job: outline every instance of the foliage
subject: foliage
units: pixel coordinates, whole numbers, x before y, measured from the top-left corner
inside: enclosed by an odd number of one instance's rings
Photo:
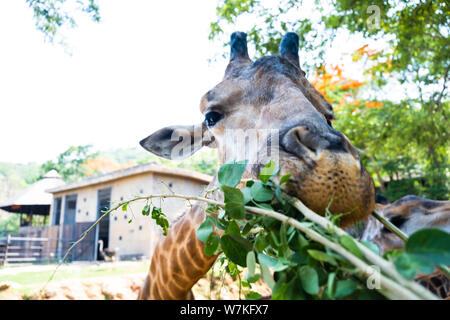
[[[162,211],[160,207],[152,206],[147,203],[144,207],[142,211],[142,215],[147,216],[150,214],[150,207],[151,209],[151,217],[156,223],[159,226],[163,229],[163,234],[166,235],[168,230],[169,224],[168,219],[167,221],[166,216]],[[126,205],[125,208],[123,206],[122,209],[124,211],[126,211]]]
[[[61,175],[64,180],[68,182],[78,180],[86,176],[88,171],[84,163],[88,163],[89,159],[95,157],[97,153],[91,153],[90,150],[93,146],[87,145],[83,146],[72,146],[62,153],[57,157],[56,161],[50,160],[46,162],[42,165],[42,171],[47,172],[51,170],[55,170]]]
[[[99,8],[96,0],[77,0],[76,2],[64,0],[25,0],[29,7],[33,10],[36,28],[45,35],[45,39],[53,43],[55,39],[59,38],[61,42],[63,42],[60,30],[64,28],[72,28],[76,27],[76,22],[72,10],[79,11],[89,16],[93,21],[98,22],[100,21],[100,17]]]
[[[411,235],[405,244],[405,252],[394,251],[394,258],[397,269],[401,274],[407,278],[414,278],[419,271],[425,274],[429,274],[433,272],[436,265],[450,265],[450,234],[438,229],[422,229]]]
[[[152,199],[174,198],[198,201],[208,203],[207,215],[198,228],[196,235],[204,244],[204,253],[209,256],[220,254],[218,260],[222,267],[221,273],[227,272],[233,279],[239,278],[239,297],[243,287],[247,288],[246,299],[259,299],[262,295],[252,289],[252,285],[262,278],[272,292],[272,299],[381,299],[385,296],[391,299],[397,299],[402,297],[434,299],[435,296],[415,283],[407,280],[395,272],[394,268],[406,278],[413,278],[417,271],[428,274],[434,271],[435,267],[450,264],[450,234],[436,229],[422,229],[413,234],[407,242],[405,251],[396,250],[386,253],[384,258],[379,256],[377,245],[369,242],[360,243],[335,225],[339,223],[339,214],[332,217],[329,211],[325,218],[319,216],[300,204],[299,200],[289,197],[286,201],[279,185],[275,185],[271,180],[280,170],[272,162],[265,166],[258,180],[242,180],[242,163],[233,162],[225,165],[222,172],[226,171],[232,176],[222,175],[219,179],[220,189],[224,194],[225,202],[219,202],[208,198],[175,194],[154,194],[136,197],[119,203],[107,211],[80,236],[67,251],[58,267],[64,262],[70,253],[101,221],[105,216],[118,209],[126,212],[131,202],[146,200],[147,202],[142,211],[143,216],[151,216],[167,235],[169,224],[160,208],[152,204]],[[379,285],[370,281],[369,273],[378,272],[367,263],[374,262],[380,268],[384,275],[378,271]],[[245,183],[242,189],[226,185],[229,181]],[[241,276],[242,268],[247,268],[247,273],[242,280]],[[279,180],[285,183],[290,179],[288,175]],[[244,208],[244,213],[236,211],[236,207]],[[255,185],[258,192],[251,192]],[[394,264],[383,259],[394,260]],[[262,188],[264,196],[260,198]]]
[[[412,193],[436,199],[449,199],[449,132],[448,120],[450,115],[447,90],[450,50],[448,45],[449,23],[449,2],[427,0],[414,2],[403,0],[387,1],[377,0],[372,2],[339,0],[328,3],[315,1],[315,7],[308,7],[305,1],[299,0],[280,1],[274,8],[268,9],[262,2],[250,0],[221,0],[217,7],[217,20],[211,23],[210,39],[218,39],[227,27],[234,25],[243,16],[258,21],[248,33],[249,45],[255,47],[256,57],[268,54],[277,54],[279,42],[286,31],[294,31],[299,34],[302,54],[309,58],[300,60],[302,67],[312,75],[312,84],[334,105],[337,117],[334,126],[345,134],[362,152],[363,161],[370,173],[376,175],[382,191],[392,202],[405,194]],[[360,35],[384,45],[384,50],[373,50],[366,44],[352,54],[353,63],[364,70],[365,80],[357,80],[346,77],[343,67],[328,65],[325,60],[325,51],[334,44],[336,34],[344,32]],[[398,102],[388,98],[380,100],[368,98],[379,96],[378,92],[395,84],[409,93]],[[379,21],[373,13],[379,9]],[[388,187],[384,188],[385,179],[390,181]]]
[[[19,228],[20,221],[20,217],[19,215],[3,211],[0,211],[0,237],[2,237],[8,233],[14,234],[18,232]]]
[[[114,160],[98,156],[99,157],[90,157],[86,162],[82,163],[85,169],[85,174],[88,176],[99,174],[103,174],[109,172],[124,169],[135,164],[131,161],[124,163],[119,163]]]
[[[244,205],[277,211],[302,222],[332,241],[339,244],[360,259],[365,259],[352,237],[348,236],[337,237],[334,233],[304,219],[303,215],[289,204],[279,191],[280,187],[267,178],[277,174],[278,170],[269,162],[259,180],[246,181],[243,189],[234,188],[242,178],[242,163],[227,163],[218,171],[228,173],[219,177],[220,188],[224,194],[225,208],[210,205],[207,210],[209,214],[197,230],[197,237],[205,243],[204,250],[207,255],[223,253],[218,259],[225,271],[233,277],[238,277],[241,286],[247,289],[246,299],[254,299],[262,296],[252,290],[252,285],[262,277],[272,291],[272,299],[383,299],[378,291],[367,289],[366,280],[354,266],[347,259],[312,239],[295,228],[270,217],[254,214],[245,210]],[[437,264],[450,264],[449,233],[433,229],[424,229],[413,234],[406,244],[406,251],[397,251],[395,260],[398,271],[412,279],[418,270],[427,274],[433,272]],[[243,267],[248,269],[244,280],[239,277]],[[364,243],[369,247],[378,251],[374,243]],[[216,232],[214,226],[224,232],[220,235]],[[236,207],[244,208],[244,212],[236,211]],[[258,265],[260,274],[255,273]],[[272,277],[270,269],[274,272]]]
[[[41,172],[39,164],[35,163],[22,164],[5,162],[0,162],[0,202],[5,200],[10,197],[30,184],[35,182],[40,176]]]
[[[184,168],[200,172],[209,175],[215,175],[219,167],[217,153],[216,149],[212,149],[204,148],[198,152],[188,159],[181,161],[173,161],[157,158],[158,162],[164,165],[171,166],[175,166],[179,168]]]

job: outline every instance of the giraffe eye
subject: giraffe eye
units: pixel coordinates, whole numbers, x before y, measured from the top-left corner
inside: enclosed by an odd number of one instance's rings
[[[205,116],[205,120],[208,126],[211,127],[213,126],[223,118],[223,115],[217,112],[213,111],[212,112],[208,112]]]

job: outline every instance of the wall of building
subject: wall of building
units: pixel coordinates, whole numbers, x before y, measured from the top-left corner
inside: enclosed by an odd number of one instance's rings
[[[76,222],[94,222],[97,218],[98,190],[102,189],[111,188],[111,206],[128,199],[138,196],[160,193],[170,193],[169,186],[174,192],[187,195],[200,195],[206,186],[204,182],[188,178],[161,174],[153,172],[149,172],[127,177],[105,183],[85,187],[65,192],[55,193],[53,198],[62,197],[62,207],[60,224],[63,224],[66,196],[77,194]],[[120,209],[110,214],[109,248],[118,248],[119,256],[142,255],[150,257],[156,244],[162,235],[161,228],[155,224],[151,216],[144,216],[140,213],[147,202],[139,201],[130,204],[126,213]],[[187,206],[186,201],[179,199],[166,199],[162,202],[156,198],[152,203],[161,208],[171,223]],[[50,213],[53,215],[53,206]],[[54,221],[51,215],[50,221]]]

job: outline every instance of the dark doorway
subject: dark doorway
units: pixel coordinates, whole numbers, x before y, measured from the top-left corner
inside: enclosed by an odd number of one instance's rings
[[[71,196],[66,196],[65,203],[64,221],[64,225],[71,225],[75,223],[76,219],[76,210],[77,198],[76,194]]]
[[[52,219],[52,224],[53,226],[58,225],[60,224],[61,208],[62,202],[62,198],[60,197],[54,199],[54,203]]]
[[[73,241],[75,241],[76,235],[75,225],[76,221],[77,195],[71,195],[65,197],[64,215],[63,225],[62,240],[62,246],[64,255],[70,247]],[[72,262],[74,258],[74,254],[73,250],[68,258]]]
[[[96,254],[96,259],[101,261],[102,257],[99,251],[103,245],[103,249],[109,248],[109,233],[110,219],[108,214],[99,224],[96,229],[97,229]],[[105,189],[100,189],[98,192],[97,218],[100,218],[104,212],[110,209],[111,197],[111,188],[107,188]],[[99,243],[101,240],[102,244],[100,246]]]

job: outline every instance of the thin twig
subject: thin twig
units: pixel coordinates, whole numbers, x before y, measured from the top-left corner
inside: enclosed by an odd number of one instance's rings
[[[407,241],[408,237],[406,234],[389,221],[386,219],[376,211],[374,210],[372,213],[372,215],[388,229],[400,238],[401,240],[406,241]]]

